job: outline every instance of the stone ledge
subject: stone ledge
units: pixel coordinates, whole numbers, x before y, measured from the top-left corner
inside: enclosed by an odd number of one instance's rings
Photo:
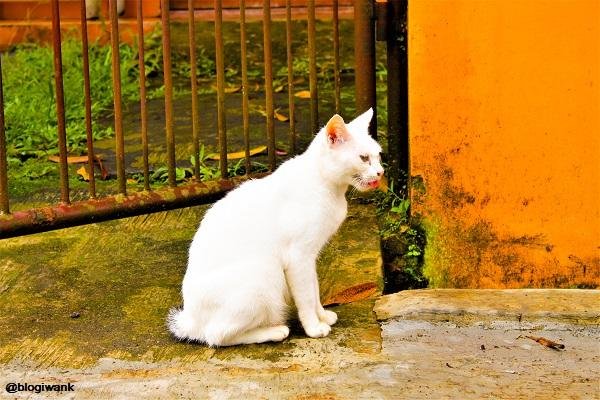
[[[481,289],[426,289],[424,290],[405,291],[381,297],[377,302],[374,309],[378,320],[399,319],[425,320],[463,322],[499,320],[517,321],[522,322],[544,320],[582,325],[600,324],[600,290],[564,289],[509,289],[503,290]]]

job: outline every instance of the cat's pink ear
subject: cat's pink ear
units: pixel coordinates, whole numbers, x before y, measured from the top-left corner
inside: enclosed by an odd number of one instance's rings
[[[328,138],[328,142],[332,145],[335,145],[343,143],[349,140],[349,133],[347,129],[344,121],[342,117],[337,114],[335,114],[328,122],[325,129]]]

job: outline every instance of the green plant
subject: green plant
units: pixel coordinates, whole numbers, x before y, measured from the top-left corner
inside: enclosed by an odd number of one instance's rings
[[[403,289],[425,287],[428,283],[422,272],[425,241],[425,234],[418,218],[410,217],[410,199],[405,195],[396,193],[392,184],[386,192],[379,192],[376,196],[377,212],[381,236],[384,265],[386,272],[386,292],[393,292]]]
[[[398,195],[394,190],[394,184],[392,182],[390,188],[385,192],[378,192],[376,199],[378,215],[383,218],[384,223],[382,225],[380,229],[380,234],[384,239],[399,232],[403,233],[408,229],[409,219],[410,200],[403,196]]]

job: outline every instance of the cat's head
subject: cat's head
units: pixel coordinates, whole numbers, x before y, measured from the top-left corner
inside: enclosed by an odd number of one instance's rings
[[[369,109],[352,121],[346,124],[340,115],[335,114],[329,121],[323,130],[326,137],[328,157],[328,169],[345,183],[353,186],[360,191],[364,191],[377,188],[381,181],[384,171],[380,160],[381,146],[368,134],[368,129],[373,116],[373,110]]]

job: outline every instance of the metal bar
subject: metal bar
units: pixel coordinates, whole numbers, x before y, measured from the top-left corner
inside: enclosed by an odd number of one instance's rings
[[[288,89],[289,124],[289,130],[291,153],[293,156],[297,151],[297,142],[295,122],[294,83],[293,61],[292,42],[292,30],[291,7],[291,0],[286,0],[286,47],[287,67]]]
[[[310,97],[311,133],[316,134],[319,129],[318,102],[317,72],[316,59],[316,32],[315,9],[315,0],[308,0],[308,41],[309,63],[309,81]]]
[[[355,95],[357,112],[362,113],[372,106],[375,116],[376,114],[375,69],[375,30],[374,21],[373,0],[354,0],[354,20],[355,72]],[[369,128],[369,133],[373,138],[377,138],[377,119],[373,118]]]
[[[214,4],[215,16],[215,40],[216,62],[217,84],[217,126],[219,153],[220,155],[219,162],[221,177],[223,179],[227,178],[227,148],[226,129],[224,91],[224,64],[223,43],[222,20],[222,0],[215,0]]]
[[[188,0],[188,36],[190,56],[190,63],[191,67],[190,74],[192,97],[191,105],[192,109],[192,134],[194,157],[194,175],[196,180],[200,182],[200,164],[199,155],[200,151],[199,134],[198,96],[197,79],[197,63],[195,33],[194,4],[194,0]]]
[[[116,0],[109,0],[109,12],[110,16],[112,60],[113,99],[114,103],[115,142],[116,152],[116,164],[119,193],[126,194],[125,162],[124,157],[124,141],[122,119],[122,105],[120,63],[119,42],[119,36],[118,17]]]
[[[55,81],[57,120],[57,127],[59,154],[60,158],[59,166],[60,180],[61,202],[67,204],[70,202],[69,195],[68,167],[67,158],[66,135],[64,97],[63,84],[62,61],[59,4],[59,0],[52,0],[52,27]]]
[[[393,0],[388,2],[387,23],[388,30],[386,39],[387,45],[387,104],[388,118],[387,123],[388,137],[389,166],[388,171],[390,182],[394,182],[394,187],[401,188],[404,183],[400,181],[404,179],[402,171],[406,172],[406,178],[410,177],[409,168],[408,104],[408,79],[407,56],[406,21],[407,2],[403,0]]]
[[[246,175],[250,174],[251,169],[250,156],[249,120],[249,89],[247,71],[247,54],[246,21],[246,11],[245,0],[240,0],[240,41],[242,84],[242,111],[243,131],[244,141],[245,163],[245,167]]]
[[[340,50],[339,27],[339,0],[333,0],[332,8],[333,16],[332,18],[333,22],[333,41],[334,63],[334,70],[335,112],[339,115],[341,108],[341,100],[340,77]]]
[[[163,66],[165,93],[165,128],[167,151],[167,157],[168,179],[169,186],[174,187],[176,186],[175,144],[173,126],[173,92],[172,73],[171,50],[170,29],[169,0],[161,0],[161,17],[163,32],[162,42],[163,48]]]
[[[136,17],[137,21],[138,45],[138,62],[140,77],[140,115],[143,166],[144,182],[144,189],[147,191],[151,190],[150,186],[149,167],[148,133],[147,124],[148,119],[147,114],[147,100],[146,87],[145,64],[145,57],[143,21],[143,0],[137,0],[137,13]]]
[[[89,70],[89,53],[86,12],[85,0],[80,0],[80,18],[81,26],[82,48],[83,75],[84,87],[84,97],[85,117],[86,135],[89,175],[89,182],[88,180],[90,198],[96,198],[95,179],[95,157],[94,153],[92,124],[91,101],[90,75]]]
[[[276,159],[274,127],[273,83],[272,56],[271,20],[271,11],[270,0],[263,0],[263,32],[264,54],[265,88],[266,119],[268,156],[269,169],[272,171],[276,168]]]
[[[10,213],[9,204],[8,189],[7,166],[7,154],[5,130],[4,102],[2,72],[2,57],[0,53],[0,215]]]
[[[166,188],[154,191],[137,192],[129,195],[120,194],[103,198],[77,202],[67,205],[40,208],[26,211],[18,211],[0,218],[0,239],[36,233],[113,219],[121,218],[201,204],[211,203],[216,201],[249,177],[241,177],[227,180],[212,181],[203,183],[197,182],[173,188]],[[256,174],[252,178],[264,177],[266,174]]]

